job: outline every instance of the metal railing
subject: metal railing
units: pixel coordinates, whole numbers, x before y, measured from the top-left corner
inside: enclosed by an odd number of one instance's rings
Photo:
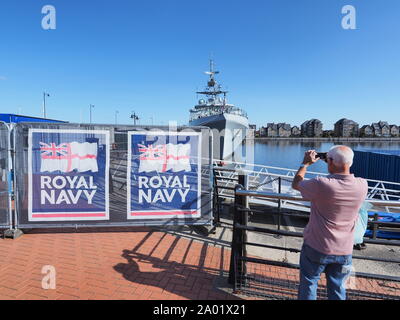
[[[299,192],[291,188],[291,185],[297,170],[285,168],[245,163],[224,161],[224,166],[221,166],[221,160],[213,160],[214,166],[215,184],[218,190],[218,196],[222,199],[228,199],[232,200],[234,197],[233,190],[238,181],[238,174],[247,174],[249,181],[249,190],[260,192],[281,193],[285,193],[293,196],[283,199],[278,203],[283,207],[309,212],[309,203],[302,200]],[[400,190],[391,189],[395,186],[400,186],[400,183],[394,182],[366,179],[369,185],[367,199],[371,201],[383,200],[372,211],[400,212],[400,208],[396,205],[396,201],[400,203]],[[269,199],[254,196],[251,200],[256,203],[259,202],[273,206],[277,206],[278,202],[274,202]],[[308,171],[305,178],[308,179],[320,176],[326,176],[329,174],[317,172]]]
[[[234,286],[234,292],[265,297],[275,299],[293,299],[297,297],[298,283],[298,272],[299,266],[290,263],[252,257],[247,254],[247,246],[254,246],[297,253],[302,251],[296,248],[290,248],[273,245],[266,243],[248,242],[247,232],[254,232],[283,237],[290,237],[301,238],[303,233],[257,227],[248,225],[248,214],[255,211],[250,209],[249,198],[255,196],[267,199],[294,199],[302,200],[287,194],[279,194],[253,191],[242,187],[247,185],[246,176],[240,174],[239,179],[240,184],[235,187],[234,198],[234,213],[231,260],[230,264],[229,281]],[[386,291],[372,292],[365,287],[347,290],[348,299],[400,299],[400,277],[357,272],[353,275],[363,284],[367,282],[385,284]],[[368,257],[353,255],[353,259],[399,264],[400,260],[382,258],[378,257]],[[364,238],[364,243],[380,245],[400,246],[400,241],[370,239]],[[318,291],[319,298],[326,298],[326,287]],[[281,276],[271,276],[271,268],[277,269]],[[400,223],[395,223],[396,227],[400,229]],[[376,221],[375,225],[380,225]]]

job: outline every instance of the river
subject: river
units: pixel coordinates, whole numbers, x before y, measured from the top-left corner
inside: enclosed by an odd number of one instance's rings
[[[255,139],[253,140],[246,140],[245,152],[244,155],[248,163],[251,163],[253,159],[255,164],[279,167],[293,169],[297,169],[303,160],[304,154],[307,150],[313,149],[319,152],[327,152],[332,146],[341,144],[349,146],[354,150],[400,150],[400,141],[392,142],[381,141],[367,142],[352,142],[344,141],[340,142],[322,141],[307,141],[305,142],[297,140],[292,141],[287,139],[283,140]],[[308,170],[318,172],[327,173],[327,168],[326,163],[322,161],[319,161],[311,166]]]

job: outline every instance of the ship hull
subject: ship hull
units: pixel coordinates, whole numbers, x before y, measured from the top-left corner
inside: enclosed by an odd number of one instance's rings
[[[238,115],[225,113],[223,114],[200,118],[189,122],[189,126],[205,126],[212,129],[213,137],[213,159],[233,161],[235,157],[235,153],[241,151],[242,143],[246,136],[247,130],[249,128],[248,119]]]

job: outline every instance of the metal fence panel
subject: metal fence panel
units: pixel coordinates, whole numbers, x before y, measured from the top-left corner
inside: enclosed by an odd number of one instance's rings
[[[155,126],[147,127],[143,126],[58,124],[23,123],[16,125],[14,135],[16,150],[15,160],[16,172],[16,180],[17,228],[111,226],[151,226],[174,225],[212,225],[212,200],[210,136],[210,129],[202,127],[179,127],[170,132],[168,127]],[[189,150],[199,148],[183,157],[179,157],[180,148],[177,142],[183,136],[188,137]],[[172,152],[172,156],[164,157],[170,162],[162,164],[153,161],[150,165],[148,160],[159,160],[156,148],[165,148],[160,151]],[[185,172],[192,177],[198,177],[196,187],[190,183],[190,177],[182,178]],[[138,180],[148,189],[142,190],[138,199]],[[183,209],[169,212],[174,206]],[[189,161],[189,167],[185,168],[185,161]],[[182,185],[178,180],[183,180],[187,185]],[[137,209],[129,208],[129,202]],[[194,143],[191,135],[198,138]],[[177,152],[177,157],[173,157],[173,152]],[[179,195],[181,202],[175,200]],[[153,163],[160,167],[155,169]],[[133,141],[134,136],[140,139]],[[197,187],[200,193],[198,198]],[[180,189],[185,187],[190,190]]]
[[[10,183],[9,160],[9,132],[8,128],[4,123],[0,122],[0,228],[8,228],[10,225],[10,203],[9,199]]]
[[[394,182],[400,183],[400,156],[395,149],[392,154],[375,152],[354,151],[355,156],[353,165],[351,168],[351,172],[357,176],[365,178],[370,179]],[[386,183],[385,186],[386,188],[396,190],[400,190],[400,186],[395,184]],[[370,181],[369,185],[372,186],[375,184]]]

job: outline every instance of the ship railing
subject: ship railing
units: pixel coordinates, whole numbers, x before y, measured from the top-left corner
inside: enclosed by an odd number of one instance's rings
[[[214,160],[214,170],[216,189],[216,195],[222,199],[233,199],[234,195],[233,191],[236,184],[239,174],[246,174],[249,178],[249,189],[254,191],[276,193],[286,193],[298,198],[301,193],[291,188],[291,185],[297,170],[279,167],[228,161],[223,161],[225,165],[221,166],[221,160]],[[377,210],[383,210],[387,212],[400,212],[399,206],[392,207],[392,203],[400,202],[400,183],[380,180],[366,179],[369,185],[368,190],[367,200],[375,201],[379,200],[383,201]],[[297,208],[302,211],[309,211],[309,204],[296,198],[282,200],[281,204],[289,208]],[[314,178],[320,176],[327,176],[327,173],[308,171],[305,179]],[[276,206],[277,205],[259,197],[251,199],[255,202]]]

